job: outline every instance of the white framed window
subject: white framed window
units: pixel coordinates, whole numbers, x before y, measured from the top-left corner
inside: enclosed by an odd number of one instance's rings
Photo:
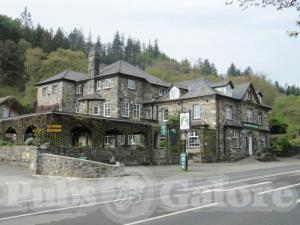
[[[104,142],[105,146],[109,146],[114,144],[114,136],[105,136],[104,138]]]
[[[104,89],[107,89],[112,88],[112,79],[106,79],[104,82]]]
[[[187,147],[192,148],[198,147],[200,146],[200,142],[199,135],[198,136],[197,132],[193,131],[191,132],[189,132],[188,135],[187,143]]]
[[[141,106],[138,104],[134,104],[133,107],[133,117],[138,118],[140,118],[140,110]]]
[[[107,102],[105,103],[104,104],[104,113],[103,113],[105,117],[111,117],[111,102]]]
[[[129,102],[123,102],[122,105],[121,113],[122,117],[129,117],[129,106],[130,108]]]
[[[247,122],[253,122],[253,110],[251,109],[247,109]]]
[[[233,114],[232,110],[232,106],[226,105],[225,108],[225,119],[230,120],[232,120],[233,116],[232,114]]]
[[[201,104],[195,104],[193,107],[193,118],[195,119],[199,119],[200,117],[201,112],[200,105]]]
[[[251,91],[248,91],[247,94],[247,100],[251,100],[251,95],[252,97]]]
[[[77,86],[76,84],[76,94],[82,94],[83,92],[83,85],[82,84],[78,84]]]
[[[147,109],[149,110],[146,110],[146,119],[152,119],[152,113],[151,109]]]
[[[80,108],[78,107],[76,107],[75,110],[76,113],[79,113],[80,112]]]
[[[240,146],[240,141],[239,130],[235,129],[233,131],[233,147],[235,148],[239,148]]]
[[[52,94],[57,94],[58,90],[58,85],[52,85]]]
[[[43,87],[42,90],[42,96],[46,96],[48,93],[48,87]]]
[[[101,86],[102,84],[100,80],[98,80],[96,84],[96,89],[97,91],[101,90]]]
[[[161,112],[161,121],[164,121],[162,122],[167,121],[168,121],[168,109],[162,109]]]
[[[160,88],[159,91],[159,96],[164,96],[166,93],[167,92],[165,88]]]
[[[9,108],[6,108],[6,106],[3,110],[3,118],[6,118],[10,117],[10,112]]]
[[[257,116],[257,122],[260,126],[261,125],[263,124],[263,120],[261,119],[263,119],[262,112],[259,112]]]
[[[128,145],[136,145],[141,143],[141,136],[140,134],[136,134],[134,135],[128,135]]]
[[[93,109],[93,115],[100,115],[100,107],[98,106],[94,106]]]
[[[135,90],[136,88],[136,84],[134,80],[132,80],[128,79],[128,89]]]
[[[226,95],[232,97],[232,87],[229,85],[227,85],[226,88]]]
[[[178,88],[174,86],[174,87],[171,88],[170,93],[170,99],[178,99],[180,96],[180,92],[179,88]]]

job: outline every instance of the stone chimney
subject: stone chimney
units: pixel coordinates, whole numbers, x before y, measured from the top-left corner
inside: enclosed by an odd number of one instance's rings
[[[91,77],[95,77],[95,76],[99,75],[99,70],[100,58],[99,54],[95,51],[95,48],[92,48],[89,54],[88,59],[88,73]]]

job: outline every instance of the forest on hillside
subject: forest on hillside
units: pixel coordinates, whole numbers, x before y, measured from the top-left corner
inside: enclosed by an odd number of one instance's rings
[[[0,97],[8,95],[14,95],[27,107],[29,111],[32,110],[36,97],[36,90],[33,85],[40,80],[53,75],[67,69],[83,72],[87,73],[87,56],[92,47],[99,52],[101,63],[106,65],[114,62],[120,58],[140,67],[149,73],[169,82],[188,79],[203,78],[214,81],[218,81],[226,79],[231,79],[235,84],[252,81],[256,87],[264,92],[264,102],[274,108],[271,115],[272,121],[276,121],[282,124],[287,124],[288,128],[287,135],[290,140],[295,139],[295,135],[296,129],[300,128],[300,103],[299,99],[300,92],[300,88],[295,85],[280,85],[277,81],[273,82],[262,75],[256,74],[255,70],[249,66],[244,69],[240,69],[233,63],[229,66],[226,74],[220,74],[217,69],[214,63],[204,58],[193,61],[186,59],[179,61],[172,58],[160,50],[158,40],[151,41],[144,43],[135,38],[116,32],[112,41],[108,43],[102,43],[100,35],[97,35],[96,43],[92,41],[92,33],[86,36],[80,28],[75,28],[69,33],[65,32],[62,27],[55,30],[46,28],[39,24],[33,24],[31,13],[25,8],[19,18],[11,18],[5,15],[0,15]],[[286,104],[281,108],[283,102]],[[292,114],[293,118],[289,119]]]

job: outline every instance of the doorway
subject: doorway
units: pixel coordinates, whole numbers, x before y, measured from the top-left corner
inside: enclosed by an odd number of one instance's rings
[[[247,145],[248,143],[248,147],[249,155],[252,156],[253,156],[253,134],[251,133],[250,132],[248,137],[248,141]]]

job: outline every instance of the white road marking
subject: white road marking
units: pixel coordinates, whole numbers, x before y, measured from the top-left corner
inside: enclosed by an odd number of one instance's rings
[[[0,221],[8,220],[18,218],[31,216],[36,215],[49,213],[54,212],[67,210],[71,209],[87,207],[104,204],[110,203],[127,200],[132,199],[134,198],[132,197],[130,198],[126,198],[113,200],[109,201],[93,203],[80,205],[68,207],[60,208],[49,210],[42,211],[30,213],[24,214],[8,217],[0,218]]]
[[[291,185],[278,188],[274,189],[261,192],[258,193],[258,195],[262,195],[268,193],[274,192],[280,190],[288,189],[288,188],[300,186],[300,183],[296,184]]]
[[[171,213],[162,215],[160,216],[149,218],[147,219],[134,222],[125,224],[123,225],[133,225],[142,223],[163,218],[175,215],[180,214],[187,212],[194,211],[200,209],[212,207],[214,207],[218,205],[220,205],[220,203],[213,203],[209,204],[197,207],[191,208],[184,210]]]
[[[237,187],[229,189],[212,189],[203,191],[202,194],[206,193],[215,192],[226,192],[238,190],[252,187],[264,185],[272,183],[273,182],[263,182],[259,183],[250,185]]]
[[[212,187],[217,187],[225,185],[239,183],[254,180],[260,179],[273,177],[283,175],[295,173],[300,172],[300,170],[296,170],[294,171],[284,172],[275,174],[265,175],[256,177],[241,179],[242,180],[231,181],[220,183],[213,184],[202,186],[187,188],[185,188],[177,190],[175,191],[188,191],[199,190]]]

